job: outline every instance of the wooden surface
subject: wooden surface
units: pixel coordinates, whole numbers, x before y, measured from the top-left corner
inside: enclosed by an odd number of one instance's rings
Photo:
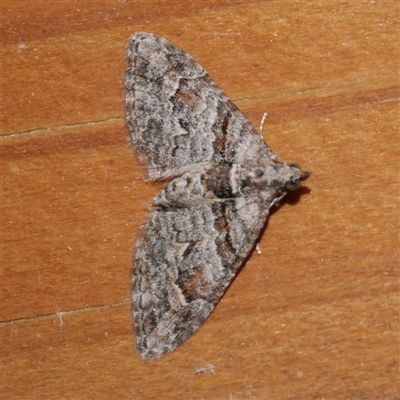
[[[397,2],[224,2],[46,2],[2,1],[2,283],[1,306],[2,364],[2,399],[399,399],[398,270],[399,264],[398,219],[399,31]],[[124,52],[129,36],[139,30],[161,35],[192,54],[257,128],[264,112],[268,113],[263,135],[271,148],[287,161],[295,161],[313,173],[300,194],[287,198],[272,215],[260,240],[261,254],[254,252],[210,318],[190,340],[162,360],[142,361],[135,350],[130,313],[130,278],[132,245],[147,212],[147,207],[163,184],[143,182],[141,170],[127,142],[123,113]]]

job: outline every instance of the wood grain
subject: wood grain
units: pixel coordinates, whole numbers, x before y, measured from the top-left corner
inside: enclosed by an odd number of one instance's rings
[[[399,86],[398,2],[218,2],[52,2],[2,1],[2,11],[2,267],[1,318],[2,398],[15,399],[57,398],[214,399],[400,399],[398,374],[399,348],[398,302],[399,262],[398,166]],[[132,246],[152,200],[163,184],[142,181],[142,172],[127,141],[123,115],[124,52],[128,37],[139,30],[161,35],[190,53],[257,127],[265,111],[268,115],[263,134],[271,148],[287,161],[294,161],[314,173],[300,193],[287,198],[273,214],[260,240],[261,254],[254,252],[210,318],[188,342],[163,359],[143,362],[135,351],[130,312],[130,277]]]

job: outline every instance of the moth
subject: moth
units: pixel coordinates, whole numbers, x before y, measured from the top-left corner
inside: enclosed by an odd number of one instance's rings
[[[290,191],[297,190],[302,182],[310,176],[310,172],[301,170],[296,163],[286,164],[268,147],[258,132],[214,82],[202,67],[185,52],[161,37],[141,32],[130,38],[127,50],[128,67],[125,78],[126,98],[126,116],[130,139],[147,171],[149,180],[169,180],[154,200],[153,207],[136,247],[133,259],[133,314],[137,348],[142,358],[149,359],[162,357],[187,340],[203,323],[213,310],[255,244],[268,216],[270,209]]]

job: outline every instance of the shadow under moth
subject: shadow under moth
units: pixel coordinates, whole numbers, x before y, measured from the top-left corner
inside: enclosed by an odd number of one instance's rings
[[[169,180],[155,198],[152,210],[137,242],[133,260],[133,313],[137,347],[142,358],[149,359],[162,357],[187,340],[203,323],[213,310],[256,243],[271,208],[283,198],[287,192],[298,189],[301,182],[311,175],[294,163],[285,163],[271,151],[259,133],[214,82],[202,67],[185,52],[162,38],[148,33],[138,33],[130,38],[127,51],[128,70],[125,77],[126,99],[126,117],[131,141],[147,171],[149,180]]]

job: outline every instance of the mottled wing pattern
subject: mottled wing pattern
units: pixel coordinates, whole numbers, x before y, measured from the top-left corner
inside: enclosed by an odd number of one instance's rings
[[[156,199],[146,227],[136,245],[133,276],[133,310],[138,350],[143,358],[159,358],[174,349],[194,333],[213,310],[257,240],[272,205],[281,199],[288,190],[296,190],[311,173],[301,171],[297,164],[285,164],[271,151],[250,123],[196,62],[189,55],[163,39],[147,33],[138,33],[130,39],[127,55],[129,65],[125,80],[127,113],[130,138],[148,172],[149,179],[175,178],[165,186]]]
[[[214,162],[241,163],[245,158],[257,160],[262,158],[275,156],[255,129],[228,97],[217,86],[202,67],[185,52],[175,47],[165,39],[146,33],[138,33],[129,40],[127,55],[129,67],[125,78],[127,115],[127,119],[131,140],[148,172],[149,179],[161,179],[176,176],[189,169],[192,164]]]
[[[138,241],[135,259],[133,301],[133,308],[138,350],[143,358],[158,358],[169,352],[182,343],[198,329],[213,310],[243,262],[251,250],[266,220],[269,209],[265,204],[265,200],[238,198],[194,207],[154,211],[150,216],[144,236]]]

